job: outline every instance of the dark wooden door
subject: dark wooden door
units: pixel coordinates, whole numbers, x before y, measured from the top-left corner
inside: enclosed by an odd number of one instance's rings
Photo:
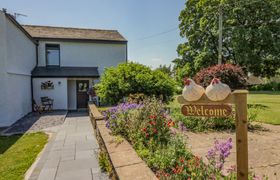
[[[89,97],[87,93],[89,86],[89,81],[87,80],[78,80],[76,81],[77,87],[76,85],[77,93],[77,108],[87,108],[88,103],[88,99]]]

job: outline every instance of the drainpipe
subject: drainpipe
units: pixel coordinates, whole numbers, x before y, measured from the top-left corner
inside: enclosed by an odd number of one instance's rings
[[[31,96],[32,108],[32,112],[34,112],[34,106],[33,102],[34,98],[33,91],[33,78],[31,73]],[[38,46],[39,42],[37,41],[35,49],[36,53],[36,62],[35,69],[38,65]]]

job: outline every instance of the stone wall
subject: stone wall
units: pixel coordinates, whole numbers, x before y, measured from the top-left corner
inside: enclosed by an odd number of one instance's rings
[[[139,157],[131,145],[125,139],[121,142],[116,142],[116,138],[112,135],[110,130],[106,127],[104,118],[98,110],[95,105],[89,105],[89,111],[92,123],[95,130],[96,136],[98,141],[100,145],[101,150],[106,152],[108,154],[111,164],[113,168],[113,175],[112,179],[129,180],[133,179],[144,180],[150,180],[157,179],[155,175],[142,159]]]

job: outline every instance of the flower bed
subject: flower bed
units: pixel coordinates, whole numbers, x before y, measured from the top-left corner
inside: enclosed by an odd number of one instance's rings
[[[226,170],[223,165],[230,152],[232,145],[231,139],[224,143],[216,142],[214,148],[210,150],[206,158],[208,159],[209,163],[205,164],[200,157],[195,156],[186,148],[186,144],[178,132],[186,130],[186,128],[182,123],[176,124],[166,112],[163,104],[155,99],[149,99],[151,100],[146,100],[141,104],[121,104],[104,112],[103,116],[106,116],[106,127],[110,129],[114,135],[119,135],[127,139],[142,159],[143,159],[156,175],[160,179],[216,179],[235,178],[237,173],[231,168]]]

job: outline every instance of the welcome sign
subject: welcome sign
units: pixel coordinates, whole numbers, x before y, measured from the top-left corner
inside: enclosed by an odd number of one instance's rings
[[[186,116],[194,116],[211,117],[227,117],[231,115],[232,111],[232,107],[229,105],[208,105],[202,104],[204,105],[196,104],[193,104],[189,105],[183,105],[181,109],[182,113]]]
[[[247,97],[248,91],[244,90],[236,90],[230,93],[225,99],[218,101],[214,101],[208,98],[207,94],[203,94],[198,100],[191,101],[186,99],[181,95],[177,97],[177,101],[182,105],[181,112],[186,116],[214,117],[227,117],[231,115],[233,107],[234,105],[235,111],[234,116],[235,114],[236,132],[236,150],[237,180],[248,180],[249,169],[248,162],[248,139],[247,130],[248,126],[247,115]]]

